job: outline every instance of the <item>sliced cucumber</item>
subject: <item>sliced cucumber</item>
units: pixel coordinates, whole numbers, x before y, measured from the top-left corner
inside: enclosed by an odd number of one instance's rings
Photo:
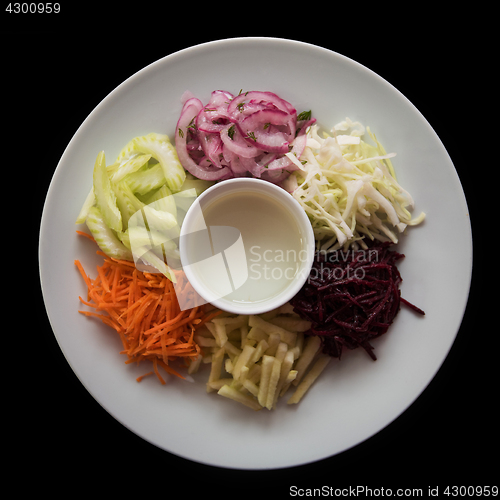
[[[113,186],[113,187],[117,202],[117,204],[121,212],[123,220],[123,229],[127,229],[129,219],[138,211],[142,209],[144,205],[134,194],[128,185],[125,180],[124,180]]]
[[[84,223],[87,217],[90,208],[95,205],[95,198],[93,185],[91,189],[87,196],[85,201],[76,220],[75,224],[80,224]]]
[[[105,155],[102,150],[98,155],[94,166],[93,181],[93,187],[96,200],[96,204],[104,220],[109,227],[115,231],[122,231],[122,216],[117,204],[116,196],[111,186],[111,183],[108,172],[106,168]]]
[[[145,170],[141,170],[127,175],[124,179],[130,187],[134,193],[141,195],[145,195],[156,189],[160,188],[167,182],[164,174],[163,169],[159,163],[158,163]]]
[[[138,136],[131,140],[123,149],[116,160],[120,162],[136,153],[149,154],[158,161],[163,171],[167,185],[172,191],[178,191],[181,187],[186,177],[186,173],[179,160],[175,149],[167,135],[154,133],[151,133],[144,136]]]
[[[148,198],[146,204],[157,210],[165,212],[171,213],[176,220],[177,217],[177,209],[176,205],[175,196],[171,192],[165,184],[150,197]]]
[[[111,178],[111,181],[115,183],[120,182],[123,178],[129,174],[136,172],[146,165],[151,157],[151,155],[138,154],[123,161],[118,167]]]
[[[113,230],[110,229],[105,221],[103,216],[100,211],[95,205],[89,209],[86,221],[86,224],[100,249],[108,256],[123,260],[133,261],[133,256],[131,252],[119,239],[116,235]]]

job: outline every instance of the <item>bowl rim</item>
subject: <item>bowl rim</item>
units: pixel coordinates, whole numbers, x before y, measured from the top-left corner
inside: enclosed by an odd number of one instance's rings
[[[292,195],[282,188],[270,182],[261,179],[246,177],[240,177],[222,181],[210,187],[198,196],[185,215],[180,231],[179,249],[181,264],[187,279],[193,288],[206,301],[205,286],[200,284],[190,267],[185,265],[188,261],[186,247],[182,243],[193,224],[193,219],[198,216],[196,207],[204,200],[208,198],[212,201],[235,192],[247,190],[263,193],[267,195],[272,194],[274,200],[280,202],[285,208],[292,212],[295,219],[305,240],[304,248],[306,255],[304,259],[300,259],[300,267],[295,277],[285,289],[273,297],[254,303],[237,303],[224,300],[224,296],[215,300],[211,298],[209,303],[214,306],[227,312],[235,314],[260,314],[271,311],[283,305],[296,295],[307,279],[312,266],[315,254],[315,242],[314,231],[307,215],[298,202]]]

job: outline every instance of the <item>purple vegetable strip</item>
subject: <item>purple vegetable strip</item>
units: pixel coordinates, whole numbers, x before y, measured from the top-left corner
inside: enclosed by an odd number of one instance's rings
[[[306,128],[317,121],[308,114],[306,119],[299,119],[296,110],[291,104],[270,92],[253,91],[240,94],[236,97],[227,91],[215,90],[211,95],[209,102],[204,107],[201,101],[190,94],[184,103],[176,129],[176,147],[180,161],[184,168],[196,177],[207,180],[221,180],[234,177],[251,176],[278,183],[285,179],[299,167],[286,155],[289,151],[299,159],[306,145]]]
[[[340,358],[344,348],[351,349],[363,347],[373,360],[377,360],[370,341],[386,333],[400,309],[401,301],[419,314],[425,314],[422,310],[400,297],[399,285],[403,281],[395,263],[405,255],[389,249],[391,243],[371,242],[367,250],[350,251],[346,258],[337,258],[338,254],[321,255],[315,260],[308,280],[301,290],[291,301],[295,311],[304,319],[311,321],[312,327],[305,335],[317,335],[321,337],[323,351],[331,356]]]

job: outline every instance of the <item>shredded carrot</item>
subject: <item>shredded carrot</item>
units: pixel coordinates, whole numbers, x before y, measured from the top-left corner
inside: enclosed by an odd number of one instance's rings
[[[82,231],[77,230],[76,233],[87,238],[95,242],[95,241],[94,237],[90,234]]]
[[[80,302],[95,311],[78,311],[87,316],[96,317],[119,333],[123,346],[123,354],[127,355],[126,364],[147,360],[153,363],[153,370],[138,378],[140,382],[143,377],[154,373],[162,384],[166,383],[158,370],[159,366],[168,373],[183,378],[169,363],[174,360],[183,360],[187,366],[201,354],[200,348],[194,340],[194,330],[216,315],[220,311],[206,311],[204,305],[181,311],[172,282],[163,275],[139,271],[132,262],[114,259],[98,251],[104,258],[103,266],[98,266],[96,278],[92,279],[85,271],[79,260],[75,260],[75,264],[83,278],[88,290],[86,300],[79,296]]]
[[[155,372],[151,371],[149,372],[144,374],[136,378],[137,382],[141,382],[143,378],[144,378],[153,374]]]

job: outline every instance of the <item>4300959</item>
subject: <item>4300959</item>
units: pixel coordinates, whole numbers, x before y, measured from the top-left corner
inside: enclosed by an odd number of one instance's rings
[[[25,3],[26,2],[20,3],[18,2],[14,3],[10,2],[4,10],[10,14],[58,14],[61,10],[60,3],[35,2]]]

